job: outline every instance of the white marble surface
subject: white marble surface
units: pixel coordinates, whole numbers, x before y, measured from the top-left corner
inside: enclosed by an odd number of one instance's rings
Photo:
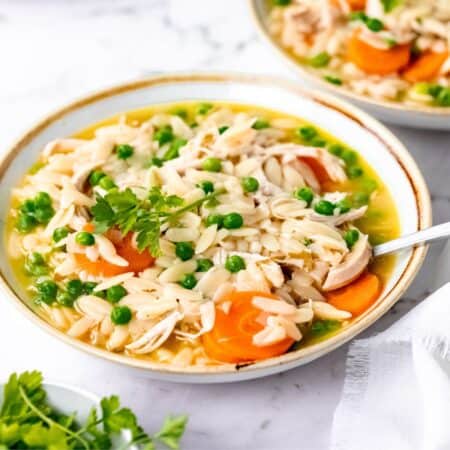
[[[267,50],[254,31],[244,0],[66,0],[0,0],[0,53],[2,60],[0,74],[0,152],[4,150],[19,133],[45,113],[86,92],[125,80],[147,75],[155,71],[188,70],[238,70],[292,76],[283,65]],[[63,345],[36,329],[0,298],[0,379],[15,369],[37,368],[43,370],[48,377],[76,384],[101,394],[116,392],[138,412],[144,427],[154,429],[166,412],[188,413],[191,419],[182,448],[193,450],[290,449],[322,450],[327,448],[334,407],[338,402],[344,377],[346,348],[342,348],[314,363],[287,373],[259,380],[227,385],[181,385],[150,381],[89,357]],[[421,167],[429,184],[433,200],[435,222],[450,220],[450,190],[448,186],[450,167],[450,134],[397,128],[391,128],[409,148]],[[396,307],[366,333],[371,334],[386,327],[424,298],[429,289],[436,268],[431,255],[416,281]]]

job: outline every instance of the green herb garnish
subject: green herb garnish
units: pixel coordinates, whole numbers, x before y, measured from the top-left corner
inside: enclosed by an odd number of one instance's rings
[[[4,396],[0,411],[0,449],[6,449],[73,450],[100,450],[112,448],[112,443],[124,430],[129,430],[131,437],[120,449],[125,450],[134,445],[141,450],[154,450],[156,441],[174,450],[178,449],[187,421],[187,416],[167,417],[159,431],[152,435],[145,433],[139,424],[135,415],[129,408],[121,407],[118,396],[105,397],[101,400],[99,408],[93,406],[85,423],[78,423],[75,413],[68,415],[54,409],[47,401],[47,394],[42,384],[42,374],[36,371],[19,374],[13,373],[4,387]]]
[[[325,81],[326,81],[332,84],[337,85],[342,85],[342,83],[343,83],[341,79],[337,77],[329,75],[325,75],[327,76],[324,76]]]
[[[394,9],[399,6],[403,3],[403,0],[381,0],[381,2],[383,6],[385,12],[388,13],[392,11]]]
[[[225,190],[217,190],[187,205],[183,205],[183,201],[180,197],[173,195],[166,195],[162,193],[160,188],[152,187],[144,199],[139,199],[133,191],[129,188],[123,191],[110,191],[104,197],[97,195],[95,204],[91,209],[96,232],[101,233],[116,225],[124,235],[132,231],[138,234],[136,240],[139,252],[148,249],[154,257],[160,255],[159,242],[161,226],[165,223],[174,221],[186,212],[198,208],[204,203],[214,199],[225,192]]]

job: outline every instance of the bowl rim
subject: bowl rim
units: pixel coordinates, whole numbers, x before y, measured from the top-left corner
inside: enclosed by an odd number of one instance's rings
[[[51,325],[22,301],[10,285],[0,269],[0,285],[8,300],[12,304],[30,320],[51,335],[76,349],[116,364],[144,371],[155,378],[189,382],[221,382],[255,378],[282,371],[307,363],[337,348],[359,334],[375,322],[395,304],[414,279],[422,264],[427,250],[426,246],[413,248],[405,268],[394,285],[366,314],[357,318],[351,325],[335,335],[321,342],[275,357],[260,361],[243,364],[227,364],[215,366],[202,366],[176,367],[111,352],[71,337]],[[284,89],[292,95],[300,95],[331,109],[353,120],[378,139],[392,155],[408,179],[415,198],[418,214],[418,230],[431,226],[431,201],[426,183],[417,165],[405,147],[385,126],[365,112],[343,100],[335,97],[328,93],[301,88],[294,82],[276,77],[228,72],[181,72],[165,75],[156,75],[115,85],[92,93],[75,100],[45,116],[21,136],[0,158],[0,185],[7,169],[15,158],[33,138],[58,119],[82,107],[116,95],[144,88],[177,83],[244,83],[254,85],[268,86],[272,85]]]
[[[336,95],[347,97],[350,100],[375,107],[389,109],[393,111],[402,112],[408,114],[416,113],[425,115],[430,118],[437,117],[443,117],[450,116],[450,107],[431,106],[423,105],[425,106],[405,105],[404,103],[385,100],[379,100],[359,94],[347,88],[331,84],[327,82],[308,70],[298,61],[293,56],[289,55],[275,39],[271,35],[264,21],[267,15],[261,16],[258,5],[265,0],[246,0],[251,14],[252,21],[256,26],[258,33],[277,56],[289,65],[300,77],[314,85],[317,88],[323,89]]]

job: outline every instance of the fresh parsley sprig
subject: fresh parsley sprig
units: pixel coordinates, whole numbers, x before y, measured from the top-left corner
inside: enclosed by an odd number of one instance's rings
[[[159,240],[162,225],[168,222],[173,222],[186,212],[198,208],[204,203],[224,193],[224,188],[207,194],[200,199],[189,204],[185,205],[183,199],[175,195],[164,195],[159,187],[152,187],[144,199],[139,199],[133,191],[128,188],[123,191],[110,191],[104,196],[97,195],[95,204],[90,210],[97,233],[102,233],[114,226],[118,227],[123,234],[133,231],[137,233],[137,246],[140,252],[147,248],[154,257],[160,255]]]
[[[46,401],[46,392],[42,385],[42,374],[36,371],[19,374],[12,374],[4,388],[4,396],[0,411],[0,450],[13,449],[68,450],[103,450],[112,448],[114,439],[124,430],[128,430],[131,434],[131,439],[123,444],[120,450],[125,450],[134,445],[143,450],[154,450],[156,440],[174,450],[178,449],[180,440],[184,432],[187,421],[187,416],[170,417],[166,418],[160,431],[151,436],[145,433],[138,423],[136,416],[130,409],[121,407],[118,396],[105,397],[100,402],[100,415],[94,406],[91,411],[85,424],[81,425],[77,422],[75,414],[66,415],[54,410],[52,406]]]

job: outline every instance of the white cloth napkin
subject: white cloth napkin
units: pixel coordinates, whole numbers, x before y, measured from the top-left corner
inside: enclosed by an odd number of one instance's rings
[[[450,450],[450,283],[448,283],[411,311],[389,329],[371,338],[355,341],[350,348],[347,363],[347,371],[342,398],[335,412],[330,450]]]

